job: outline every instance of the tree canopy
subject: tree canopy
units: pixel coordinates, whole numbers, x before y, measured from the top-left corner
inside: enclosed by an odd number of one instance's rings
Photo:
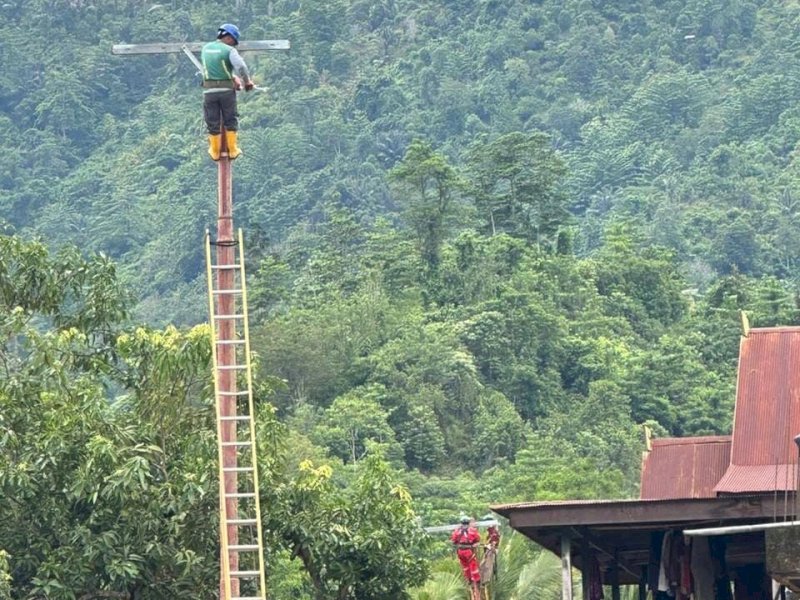
[[[560,0],[421,3],[410,0],[269,0],[140,2],[136,0],[12,0],[0,7],[4,57],[0,69],[0,118],[8,141],[0,163],[0,595],[89,599],[101,592],[140,597],[193,597],[216,580],[214,453],[202,237],[216,219],[215,166],[205,157],[200,95],[192,67],[182,55],[121,58],[109,55],[111,43],[210,39],[221,22],[237,22],[246,39],[290,38],[290,52],[245,56],[257,82],[269,92],[240,96],[242,157],[235,162],[235,219],[244,228],[261,433],[270,571],[275,598],[402,597],[448,583],[442,544],[426,544],[414,523],[449,524],[460,512],[483,514],[492,502],[636,495],[643,424],[665,436],[729,432],[742,309],[755,326],[800,325],[798,225],[798,15],[794,3],[733,0]],[[546,562],[523,549],[507,594],[546,569]],[[381,558],[399,537],[398,567]]]

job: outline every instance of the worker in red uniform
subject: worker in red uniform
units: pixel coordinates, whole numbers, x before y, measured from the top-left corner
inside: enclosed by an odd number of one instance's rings
[[[470,586],[472,600],[480,600],[480,589],[479,591],[480,578],[479,567],[477,557],[477,551],[480,540],[480,535],[477,529],[470,524],[471,519],[467,515],[462,515],[460,519],[461,525],[451,534],[451,541],[456,549],[464,576]]]
[[[500,535],[497,524],[492,524],[487,529],[487,545],[496,549],[499,545],[500,541]]]
[[[487,538],[484,547],[483,557],[479,566],[480,579],[483,586],[487,586],[497,575],[497,555],[500,542],[500,535],[497,522],[493,520],[493,516],[489,514],[483,517],[482,521],[490,521],[494,522],[487,527]]]

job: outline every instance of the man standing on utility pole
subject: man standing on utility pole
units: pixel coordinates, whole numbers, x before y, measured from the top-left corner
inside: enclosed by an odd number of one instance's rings
[[[246,65],[236,48],[239,42],[240,34],[239,28],[232,24],[222,24],[218,30],[217,39],[203,46],[201,53],[203,70],[204,106],[204,116],[209,136],[209,154],[213,160],[219,161],[222,144],[222,126],[225,131],[227,151],[230,159],[235,159],[242,153],[237,144],[238,119],[236,91],[243,86],[246,92],[252,90],[256,87],[251,79]]]

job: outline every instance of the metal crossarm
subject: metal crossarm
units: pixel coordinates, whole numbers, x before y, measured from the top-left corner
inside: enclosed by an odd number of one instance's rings
[[[123,44],[116,44],[112,46],[111,52],[115,55],[169,54],[178,54],[186,51],[193,52],[200,52],[205,42],[169,42],[165,43]],[[249,41],[241,41],[237,46],[238,52],[274,50],[290,50],[290,40],[251,40]]]
[[[207,231],[205,245],[213,369],[218,437],[218,473],[220,484],[220,521],[222,590],[227,599],[246,598],[266,599],[266,584],[260,502],[258,490],[258,467],[253,395],[253,383],[245,273],[244,268],[242,231],[238,230],[238,242],[229,244],[213,244]],[[211,262],[211,246],[216,245],[218,255],[216,265]],[[239,286],[230,286],[235,275],[239,280]],[[220,255],[229,257],[227,264],[220,260]]]

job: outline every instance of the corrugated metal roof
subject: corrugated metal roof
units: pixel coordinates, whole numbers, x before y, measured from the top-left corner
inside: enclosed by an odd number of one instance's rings
[[[796,489],[796,469],[798,450],[792,439],[800,432],[800,326],[762,329],[751,329],[749,335],[741,340],[730,468],[714,489],[718,493],[738,493]]]
[[[771,491],[792,491],[797,489],[797,464],[782,465],[730,465],[725,474],[715,487],[715,492],[719,494],[744,493]]]
[[[600,499],[566,500],[540,501],[511,503],[507,504],[491,505],[490,510],[497,512],[519,509],[533,509],[562,506],[567,507],[590,506],[603,506],[607,505],[614,506],[620,505],[647,504],[655,504],[667,500],[659,499],[634,499]]]
[[[491,510],[500,514],[508,512],[531,509],[535,511],[561,507],[577,509],[581,507],[609,507],[618,508],[641,506],[669,505],[675,503],[675,499],[605,499],[571,500],[537,501],[489,505]],[[771,499],[772,495],[754,493],[737,496],[741,500],[766,498]],[[690,502],[696,501],[700,503],[711,499],[704,498],[700,499],[678,499]]]
[[[690,438],[667,438],[653,440],[651,451],[646,454],[642,466],[640,499],[650,499],[711,498],[715,496],[714,488],[725,473],[730,461],[731,440],[730,436],[705,436]]]

